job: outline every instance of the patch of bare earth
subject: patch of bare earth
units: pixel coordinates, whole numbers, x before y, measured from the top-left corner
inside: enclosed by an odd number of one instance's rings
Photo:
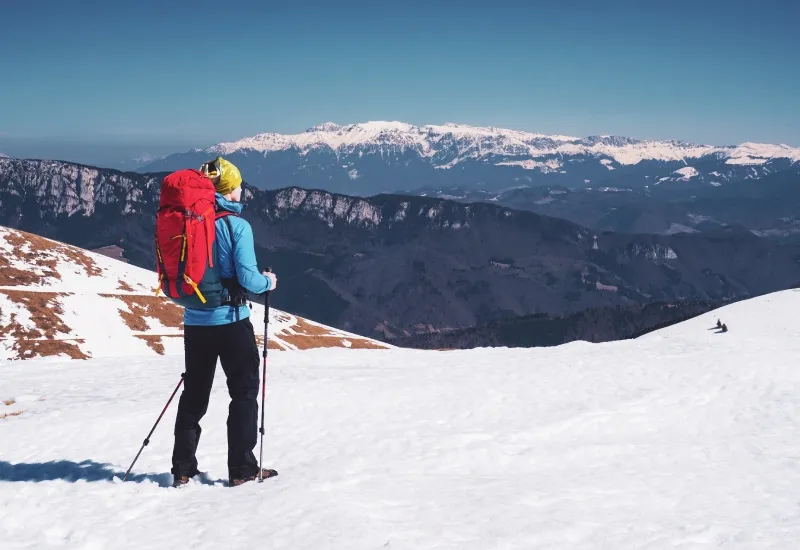
[[[365,339],[347,338],[345,339],[351,343],[350,349],[388,349],[387,347],[373,341]]]
[[[268,340],[268,349],[273,350],[279,351],[283,351],[284,349],[280,344],[273,340]],[[257,346],[261,349],[263,349],[263,339],[264,341],[263,335],[256,335],[256,340]]]
[[[285,313],[279,313],[277,314],[270,315],[272,316],[274,321],[281,322],[288,322],[293,318],[289,315]]]
[[[182,335],[136,335],[136,337],[146,342],[151,349],[160,355],[165,355],[165,350],[163,342],[163,338],[182,338]]]
[[[13,417],[21,415],[24,411],[20,410],[21,411],[17,411],[6,413],[0,413],[0,420],[10,417]]]
[[[319,348],[343,348],[348,347],[352,349],[385,349],[385,347],[366,339],[350,337],[345,337],[332,333],[324,327],[314,325],[301,318],[298,317],[296,324],[292,327],[293,333],[285,332],[278,334],[280,339],[300,350]],[[350,341],[350,346],[345,346],[345,340]]]
[[[3,403],[4,405],[9,406],[13,405],[16,401],[14,399],[10,399],[8,400],[4,400]]]
[[[50,292],[37,292],[17,290],[9,290],[4,292],[9,300],[25,308],[29,313],[33,327],[25,327],[17,321],[17,313],[12,313],[8,324],[0,326],[0,339],[12,341],[11,349],[16,352],[18,359],[26,359],[36,357],[54,356],[65,354],[74,359],[88,359],[87,355],[81,351],[77,344],[82,344],[84,340],[76,339],[57,339],[58,334],[68,334],[72,331],[59,317],[64,313],[58,298],[66,294]]]
[[[163,297],[135,295],[101,294],[101,296],[108,298],[115,298],[125,303],[128,307],[128,312],[120,310],[120,316],[130,329],[137,332],[142,332],[150,329],[147,318],[157,319],[163,326],[182,330],[183,324],[183,309]]]
[[[0,255],[0,286],[27,286],[41,283],[46,278],[61,279],[60,275],[56,270],[57,258],[49,257],[40,257],[36,253],[20,249],[20,244],[27,244],[28,242],[15,233],[9,233],[2,236],[8,243],[16,248],[12,254],[15,258],[21,260],[27,264],[26,269],[21,269],[14,267],[5,255]],[[34,272],[32,268],[39,268],[41,273]]]
[[[13,256],[26,264],[26,269],[22,270],[11,266],[7,258],[0,257],[0,285],[7,286],[14,286],[35,284],[41,282],[45,278],[62,279],[56,269],[59,260],[82,266],[87,276],[94,277],[101,276],[103,272],[95,263],[92,258],[79,249],[22,231],[15,231],[4,234],[3,238],[14,248]],[[37,268],[43,273],[39,274],[32,272],[32,268]]]
[[[121,279],[119,280],[118,281],[118,290],[125,292],[134,292],[134,289],[123,280]]]

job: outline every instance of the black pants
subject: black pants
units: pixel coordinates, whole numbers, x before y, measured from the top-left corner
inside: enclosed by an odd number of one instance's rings
[[[206,413],[218,358],[226,375],[229,394],[231,399],[227,423],[228,457],[229,478],[240,479],[258,474],[258,464],[253,452],[257,442],[258,427],[259,355],[252,324],[248,318],[234,323],[218,326],[186,326],[184,335],[185,355],[185,380],[176,418],[172,473],[176,476],[192,476],[199,472],[196,453],[201,433],[200,421]]]

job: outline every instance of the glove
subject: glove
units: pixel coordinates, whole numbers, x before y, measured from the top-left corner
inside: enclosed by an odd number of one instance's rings
[[[265,277],[269,279],[271,283],[269,289],[268,288],[269,291],[274,290],[277,286],[277,277],[274,273],[265,271],[261,273],[265,276]]]

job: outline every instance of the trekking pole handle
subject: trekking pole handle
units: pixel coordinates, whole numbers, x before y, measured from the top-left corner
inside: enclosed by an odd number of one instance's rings
[[[267,311],[265,314],[265,319],[267,319],[266,315],[267,315],[269,307],[269,299],[271,291],[272,290],[268,290],[264,293],[265,297],[265,309],[266,307]],[[272,268],[273,267],[269,266],[265,268],[262,268],[262,272],[273,273]]]

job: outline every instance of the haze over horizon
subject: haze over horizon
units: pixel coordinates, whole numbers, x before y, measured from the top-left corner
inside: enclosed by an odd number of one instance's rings
[[[617,0],[607,5],[578,0],[566,11],[556,2],[501,1],[487,7],[446,1],[405,3],[402,9],[358,1],[334,6],[318,1],[301,6],[229,1],[221,11],[216,3],[177,1],[166,5],[146,0],[99,5],[38,1],[3,6],[7,26],[0,38],[0,48],[15,53],[5,61],[8,78],[0,92],[0,104],[12,106],[0,122],[0,152],[19,157],[48,158],[109,165],[147,153],[158,156],[268,132],[295,134],[327,121],[343,124],[392,119],[417,125],[455,123],[580,136],[613,134],[643,139],[674,139],[712,145],[733,145],[745,142],[780,143],[800,147],[800,106],[793,95],[800,84],[796,61],[800,37],[791,27],[800,15],[800,7],[776,1],[762,2],[757,10],[716,0],[700,3],[679,0],[663,6],[642,5],[631,0]]]

